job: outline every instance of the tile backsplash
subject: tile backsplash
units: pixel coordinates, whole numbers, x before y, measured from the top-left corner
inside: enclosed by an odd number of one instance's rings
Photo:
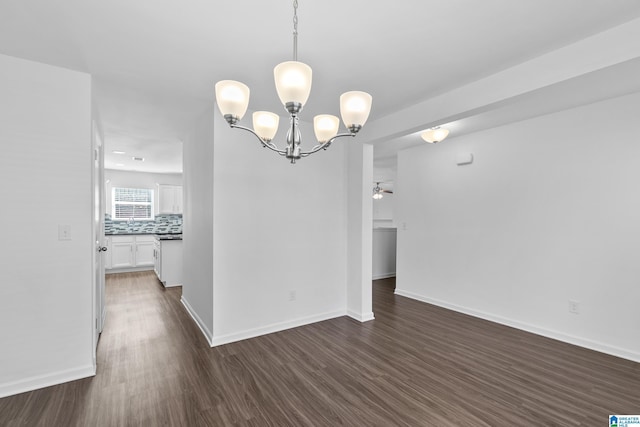
[[[138,233],[149,234],[182,234],[182,214],[167,214],[157,215],[154,221],[113,221],[110,214],[105,214],[105,235]]]

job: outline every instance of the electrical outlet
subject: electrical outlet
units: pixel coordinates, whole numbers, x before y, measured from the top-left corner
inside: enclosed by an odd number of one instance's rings
[[[402,222],[402,230],[405,231],[407,230],[407,226],[406,222]]]
[[[289,293],[289,301],[296,301],[296,291],[294,290],[290,290]]]
[[[579,314],[579,302],[575,300],[569,300],[569,312],[575,314]]]

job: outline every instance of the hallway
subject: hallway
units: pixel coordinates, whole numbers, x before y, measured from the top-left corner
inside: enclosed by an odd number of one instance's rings
[[[317,425],[321,426],[396,425],[412,426],[485,425],[602,425],[610,414],[628,414],[640,408],[640,365],[393,295],[394,278],[374,282],[374,321],[360,324],[347,316],[211,349],[179,301],[182,288],[162,288],[151,271],[107,276],[107,323],[98,346],[98,376],[0,400],[0,426],[142,426]]]

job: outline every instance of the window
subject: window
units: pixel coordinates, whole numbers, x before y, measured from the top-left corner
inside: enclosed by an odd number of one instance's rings
[[[112,192],[113,210],[112,220],[154,220],[153,203],[153,189],[124,188],[113,188]]]

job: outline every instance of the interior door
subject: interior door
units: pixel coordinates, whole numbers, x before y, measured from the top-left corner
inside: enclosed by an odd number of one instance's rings
[[[104,231],[105,194],[104,187],[104,159],[103,144],[101,136],[94,121],[93,129],[94,169],[93,191],[94,201],[94,219],[93,223],[95,246],[94,268],[95,282],[95,323],[94,342],[96,347],[101,332],[103,328],[106,314],[105,295],[105,267],[104,252],[107,249]]]

